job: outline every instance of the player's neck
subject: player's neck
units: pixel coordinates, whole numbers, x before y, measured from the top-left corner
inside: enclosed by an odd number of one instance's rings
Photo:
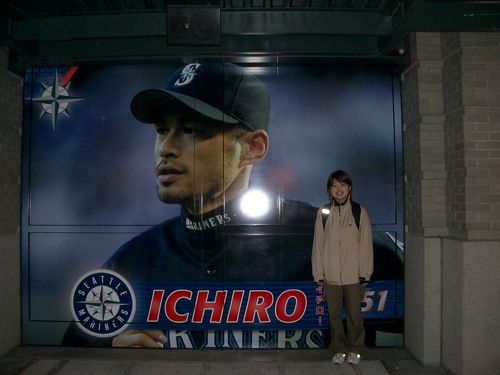
[[[194,216],[203,214],[208,213],[222,206],[228,202],[231,201],[239,196],[248,189],[249,183],[249,174],[243,173],[237,177],[230,186],[228,186],[223,193],[209,198],[205,197],[200,201],[190,206],[185,206],[185,207],[189,214]]]

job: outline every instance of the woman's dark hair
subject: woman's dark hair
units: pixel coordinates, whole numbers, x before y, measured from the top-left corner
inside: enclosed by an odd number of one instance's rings
[[[350,175],[346,172],[342,170],[336,170],[329,175],[327,182],[327,194],[331,202],[333,199],[330,192],[334,180],[344,183],[350,186],[351,188],[351,194],[349,195],[349,199],[352,200],[352,179]]]

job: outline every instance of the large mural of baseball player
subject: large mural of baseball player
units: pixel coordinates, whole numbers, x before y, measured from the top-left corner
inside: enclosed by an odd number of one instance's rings
[[[217,61],[198,61],[141,66],[115,66],[34,70],[27,73],[27,91],[25,153],[24,173],[32,183],[24,186],[23,224],[23,278],[28,286],[23,289],[25,342],[84,346],[192,348],[217,347],[319,347],[328,344],[321,293],[312,281],[310,262],[314,222],[318,208],[326,199],[322,180],[325,173],[341,166],[353,170],[366,185],[357,194],[373,205],[375,269],[364,309],[373,324],[368,344],[376,344],[376,330],[400,332],[403,270],[402,251],[401,164],[397,84],[389,67],[256,66]],[[72,264],[55,281],[50,272],[61,264],[61,257]],[[52,336],[37,337],[37,329],[45,324],[54,327]],[[42,178],[55,169],[62,173],[49,183]],[[333,92],[325,90],[327,82],[337,87]]]

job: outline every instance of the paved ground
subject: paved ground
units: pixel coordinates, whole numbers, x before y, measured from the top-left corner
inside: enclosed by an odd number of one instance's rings
[[[393,375],[444,375],[449,373],[438,367],[424,367],[404,349],[396,348],[383,348],[369,349],[359,366],[347,365],[334,365],[330,362],[331,354],[326,350],[172,350],[130,349],[100,349],[49,347],[18,347],[0,358],[0,375],[144,375],[241,375],[245,374],[258,375]]]

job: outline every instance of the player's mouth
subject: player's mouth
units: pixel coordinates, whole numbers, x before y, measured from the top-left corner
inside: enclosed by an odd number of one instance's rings
[[[184,173],[182,170],[176,167],[166,164],[160,164],[157,168],[157,178],[159,183],[163,185],[167,185],[172,183],[179,179]]]

